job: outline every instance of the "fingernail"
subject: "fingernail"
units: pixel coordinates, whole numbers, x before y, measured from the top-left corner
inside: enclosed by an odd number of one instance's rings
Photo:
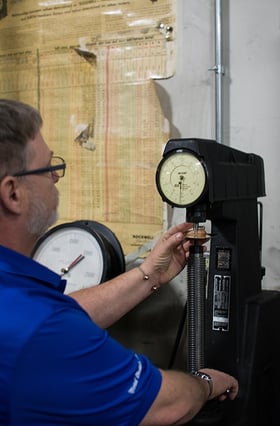
[[[181,240],[183,239],[183,234],[182,233],[178,233],[176,234],[175,235],[176,239]]]

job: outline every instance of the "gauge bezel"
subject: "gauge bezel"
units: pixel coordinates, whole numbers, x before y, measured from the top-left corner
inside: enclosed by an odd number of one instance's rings
[[[101,223],[91,220],[87,221],[83,220],[79,220],[74,222],[76,226],[80,226],[90,230],[93,233],[99,235],[106,249],[106,252],[110,254],[110,270],[107,275],[105,279],[106,280],[113,278],[118,275],[124,272],[126,267],[125,262],[125,258],[123,250],[119,240],[115,234],[108,227]]]
[[[89,220],[81,220],[76,221],[63,223],[55,226],[46,232],[37,242],[32,252],[31,257],[36,259],[36,253],[38,253],[42,246],[52,241],[51,240],[55,235],[64,231],[81,230],[89,234],[97,244],[104,264],[100,266],[103,268],[98,281],[92,284],[96,285],[113,278],[125,271],[125,257],[120,242],[114,233],[107,227],[101,223]]]

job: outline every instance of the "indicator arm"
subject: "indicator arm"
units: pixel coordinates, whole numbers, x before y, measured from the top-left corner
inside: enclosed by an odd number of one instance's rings
[[[71,262],[67,267],[63,268],[61,268],[61,271],[62,275],[63,275],[67,273],[74,267],[84,259],[85,257],[85,256],[81,254]]]

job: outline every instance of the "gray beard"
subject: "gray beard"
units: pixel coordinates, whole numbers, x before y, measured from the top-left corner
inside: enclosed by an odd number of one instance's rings
[[[41,237],[58,219],[58,214],[57,209],[53,210],[51,213],[47,213],[47,209],[45,203],[37,197],[33,197],[30,207],[29,216],[27,220],[26,226],[29,233],[37,238]]]

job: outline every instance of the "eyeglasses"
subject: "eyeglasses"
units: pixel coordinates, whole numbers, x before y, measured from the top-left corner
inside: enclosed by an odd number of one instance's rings
[[[65,173],[66,164],[63,158],[62,158],[58,156],[51,156],[50,166],[42,168],[28,170],[20,172],[13,174],[14,177],[19,177],[29,175],[48,173],[48,172],[56,174],[59,178],[63,177]]]

